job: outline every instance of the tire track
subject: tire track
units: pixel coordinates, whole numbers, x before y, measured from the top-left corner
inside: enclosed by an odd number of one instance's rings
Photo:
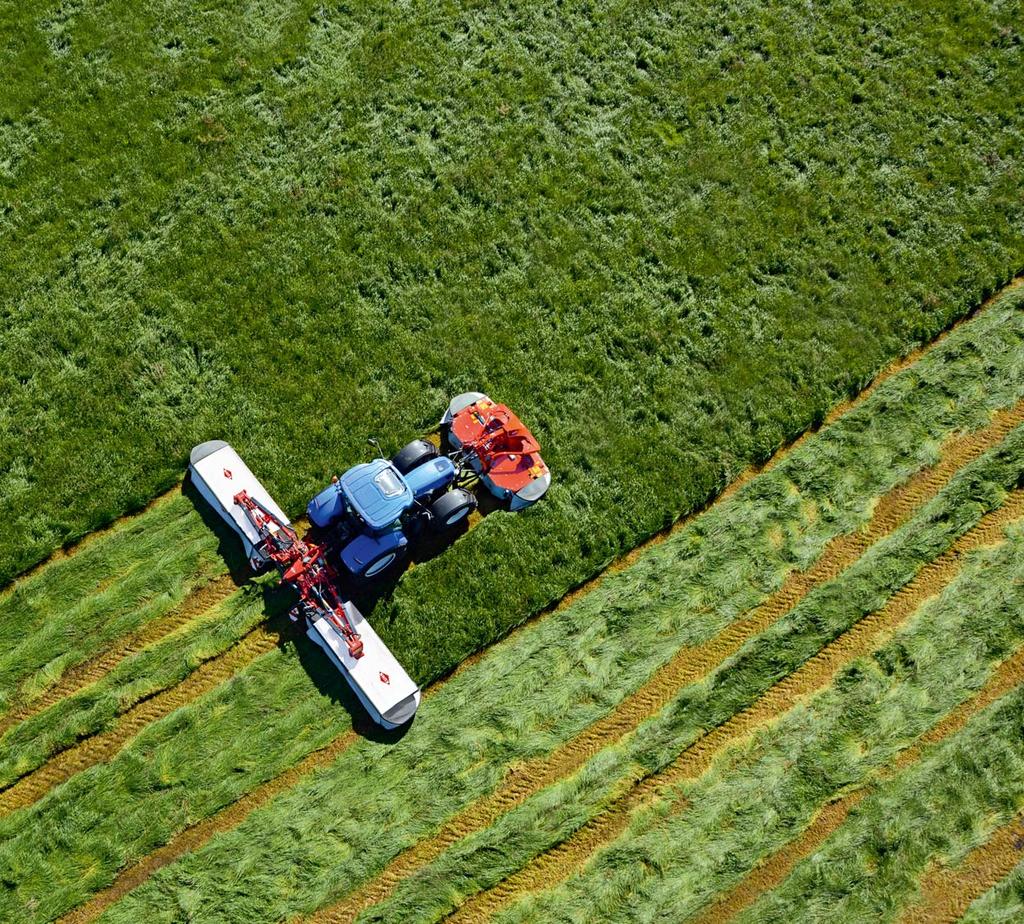
[[[767,691],[756,702],[699,738],[662,771],[636,780],[606,808],[559,845],[538,856],[503,882],[466,900],[447,920],[458,922],[479,922],[487,919],[526,893],[550,889],[584,866],[595,851],[608,845],[622,831],[637,808],[651,803],[679,783],[702,776],[720,752],[828,685],[840,670],[858,658],[869,654],[888,636],[898,629],[925,601],[941,592],[959,574],[962,555],[979,548],[1000,543],[1006,525],[1024,516],[1024,490],[1016,490],[1003,506],[985,516],[979,523],[893,595],[882,609],[868,615]],[[317,921],[350,921],[362,910],[334,906],[346,914],[337,916],[333,908],[313,918]]]
[[[917,904],[906,910],[900,920],[901,924],[947,924],[958,920],[965,914],[972,903],[1012,872],[1024,856],[1024,811],[1020,811],[1013,819],[996,830],[986,843],[972,850],[956,868],[938,866],[924,876],[920,884],[922,894]]]
[[[346,921],[354,919],[360,911],[387,898],[400,882],[467,835],[488,825],[519,803],[579,768],[598,752],[621,739],[669,703],[680,688],[696,682],[785,615],[811,590],[834,578],[861,557],[869,547],[899,527],[921,506],[934,497],[961,468],[1000,442],[1024,420],[1024,401],[997,414],[988,426],[973,433],[954,436],[944,445],[942,458],[935,466],[925,469],[881,498],[865,530],[832,539],[818,559],[805,571],[791,573],[781,587],[747,617],[735,622],[701,645],[682,648],[641,687],[618,704],[614,710],[552,753],[511,769],[497,789],[460,812],[434,836],[400,853],[376,879],[360,888],[333,908],[313,917],[317,921]]]
[[[249,632],[233,647],[202,664],[180,683],[141,702],[126,712],[112,729],[85,739],[68,749],[60,752],[40,767],[26,775],[0,793],[0,817],[30,805],[72,776],[98,763],[110,760],[124,745],[147,726],[230,679],[233,675],[256,659],[272,651],[280,644],[283,633],[266,625],[260,625]]]
[[[816,851],[842,824],[850,812],[873,789],[874,784],[868,783],[823,807],[805,831],[762,861],[737,884],[692,918],[695,924],[726,924],[748,908],[763,894],[780,886],[798,863]],[[890,778],[899,771],[917,762],[926,748],[937,744],[964,728],[972,717],[1024,683],[1024,645],[999,666],[976,693],[953,709],[914,743],[899,754],[888,769],[880,774],[883,779]]]
[[[64,699],[101,680],[124,660],[133,656],[143,649],[160,641],[194,619],[223,602],[242,585],[236,584],[226,572],[194,590],[170,613],[151,622],[93,658],[71,668],[51,687],[39,697],[14,708],[0,719],[0,738],[12,727],[38,715]]]

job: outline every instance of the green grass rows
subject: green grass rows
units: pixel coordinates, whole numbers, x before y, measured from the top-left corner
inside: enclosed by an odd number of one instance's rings
[[[1003,446],[963,471],[948,488],[896,533],[878,543],[838,578],[812,591],[783,619],[752,640],[704,680],[681,689],[671,703],[617,745],[603,750],[577,773],[537,794],[484,830],[459,843],[418,874],[403,881],[391,899],[364,915],[365,920],[435,920],[453,909],[467,894],[495,885],[537,855],[561,843],[638,778],[666,768],[685,747],[751,704],[774,684],[807,661],[828,642],[883,605],[887,599],[1005,497],[1005,490],[1019,482],[1024,471],[1024,429],[1018,429]],[[195,863],[189,870],[194,876],[203,865]],[[993,626],[1004,625],[994,616]]]
[[[430,798],[421,801],[421,832],[493,785],[510,761],[547,752],[574,731],[606,713],[681,644],[709,637],[777,588],[790,570],[813,562],[829,538],[865,523],[875,497],[931,459],[950,428],[984,423],[992,409],[1018,399],[1019,312],[1005,305],[996,315],[983,315],[911,370],[890,380],[862,407],[797,450],[726,503],[713,509],[573,606],[542,621],[498,650],[487,663],[508,665],[477,673],[469,703],[491,702],[483,728],[467,721],[464,731],[450,727],[448,708],[427,703],[409,738],[393,749],[363,742],[350,758],[361,768],[409,758],[411,768],[424,759],[415,741],[446,747],[457,761],[470,754],[473,773],[464,779],[455,768],[444,777],[458,785],[451,802],[441,802],[428,779]],[[286,767],[348,727],[342,681],[301,641],[261,659],[225,686],[146,730],[110,764],[91,769],[5,824],[13,839],[0,852],[12,890],[5,897],[9,913],[22,913],[37,900],[40,916],[58,913],[107,883],[119,868]],[[379,863],[414,837],[416,828],[400,821],[380,844]],[[254,595],[241,601],[237,619],[262,608]],[[331,856],[323,849],[325,888],[332,888]],[[316,857],[302,864],[304,882],[312,884]],[[457,696],[465,681],[458,679],[438,697]],[[57,889],[51,880],[54,867],[68,870]],[[529,703],[517,695],[524,685],[534,691]],[[364,791],[363,800],[393,797]],[[522,647],[545,654],[523,658]],[[405,768],[395,778],[415,780]],[[563,652],[552,670],[553,652]]]
[[[873,779],[903,749],[984,683],[995,665],[1024,643],[1024,533],[1018,524],[1005,545],[973,555],[960,578],[922,608],[909,625],[872,654],[846,667],[828,689],[723,755],[705,776],[668,794],[664,802],[635,817],[627,831],[565,886],[527,900],[497,919],[502,921],[649,920],[669,911],[682,920],[731,887],[760,860],[799,834],[824,802]],[[1019,692],[988,710],[952,741],[928,754],[895,782],[881,783],[834,840],[847,844],[846,869],[840,869],[831,842],[808,860],[776,901],[766,897],[743,917],[746,922],[816,920],[824,914],[837,921],[886,921],[913,896],[915,884],[929,860],[950,850],[941,837],[983,837],[1024,796],[1024,750],[1013,734],[1024,695]],[[963,792],[944,809],[932,777],[959,777]],[[921,836],[922,823],[934,830],[935,837]],[[680,797],[689,801],[681,812],[673,802]]]

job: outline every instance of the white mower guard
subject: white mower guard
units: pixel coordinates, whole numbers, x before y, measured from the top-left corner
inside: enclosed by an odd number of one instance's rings
[[[201,495],[241,538],[249,561],[257,569],[266,564],[268,559],[255,548],[261,539],[242,508],[234,503],[234,496],[243,490],[273,513],[284,525],[291,525],[288,518],[233,448],[223,440],[212,440],[196,446],[190,454],[190,471],[193,483]]]
[[[352,657],[344,640],[327,618],[320,618],[306,629],[308,637],[322,648],[332,662],[346,678],[366,710],[377,723],[389,729],[397,728],[409,720],[417,710],[421,695],[418,687],[352,602],[344,602],[344,608],[351,624],[363,642],[363,652],[360,658]]]

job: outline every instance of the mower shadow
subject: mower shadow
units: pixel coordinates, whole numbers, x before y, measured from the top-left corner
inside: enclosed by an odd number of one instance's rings
[[[217,552],[227,565],[230,577],[236,586],[241,586],[250,580],[253,574],[241,543],[238,536],[214,510],[198,491],[192,481],[191,474],[187,472],[182,485],[182,494],[190,501],[206,527],[216,536],[218,543]]]
[[[320,693],[333,703],[345,709],[351,717],[353,730],[362,737],[380,743],[395,743],[405,735],[413,722],[393,730],[384,729],[372,720],[347,682],[321,649],[306,636],[302,623],[293,623],[288,615],[295,602],[295,595],[280,583],[269,583],[262,586],[263,601],[268,630],[278,634],[277,648],[284,649],[291,643],[303,668]]]

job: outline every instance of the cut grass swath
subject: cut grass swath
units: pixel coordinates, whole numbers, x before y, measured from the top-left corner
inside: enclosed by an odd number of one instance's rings
[[[868,794],[870,788],[860,787],[825,805],[799,837],[762,860],[741,882],[719,897],[693,919],[695,924],[726,924],[756,901],[760,896],[781,884],[799,862],[817,850],[844,822],[852,809]],[[1009,658],[1002,662],[980,690],[945,716],[913,745],[898,755],[887,775],[902,770],[918,760],[926,747],[932,746],[961,731],[974,716],[1024,683],[1024,647],[1019,647]]]
[[[595,851],[613,841],[624,829],[631,815],[681,782],[701,776],[721,751],[793,707],[803,698],[827,686],[842,668],[867,654],[911,616],[924,601],[937,594],[956,577],[961,566],[961,556],[970,551],[1000,542],[1005,526],[1024,516],[1024,491],[1013,494],[1005,504],[983,518],[949,550],[925,566],[911,582],[900,589],[882,609],[866,617],[769,690],[754,703],[690,745],[665,769],[637,778],[612,797],[611,806],[599,812],[568,839],[528,862],[523,868],[495,886],[468,899],[452,916],[453,921],[477,922],[488,919],[525,894],[552,887],[580,869]]]
[[[1020,813],[994,831],[986,842],[973,850],[954,866],[939,865],[924,876],[921,882],[921,898],[900,917],[900,924],[951,924],[964,916],[972,902],[1006,877],[1021,861],[1021,853],[1024,842],[1024,808]]]
[[[789,612],[812,589],[836,578],[872,545],[896,529],[943,488],[959,469],[1002,441],[1024,418],[1024,405],[1019,404],[1011,410],[999,413],[991,425],[976,433],[956,437],[947,444],[939,462],[892,491],[876,505],[872,519],[864,529],[835,538],[808,570],[792,572],[782,587],[755,610],[703,644],[684,647],[633,694],[625,698],[613,711],[553,753],[519,767],[493,794],[462,812],[435,836],[396,859],[380,878],[341,903],[334,912],[323,912],[322,921],[352,920],[360,910],[383,900],[401,882],[458,841],[492,823],[497,817],[557,780],[575,772],[596,753],[630,733],[674,698],[681,688],[696,682]]]
[[[121,748],[144,728],[220,685],[258,658],[274,650],[280,645],[284,629],[260,624],[225,653],[201,665],[179,684],[140,703],[124,714],[110,731],[95,735],[51,758],[40,768],[28,774],[0,793],[0,816],[28,806],[71,777],[98,763],[110,760]]]

